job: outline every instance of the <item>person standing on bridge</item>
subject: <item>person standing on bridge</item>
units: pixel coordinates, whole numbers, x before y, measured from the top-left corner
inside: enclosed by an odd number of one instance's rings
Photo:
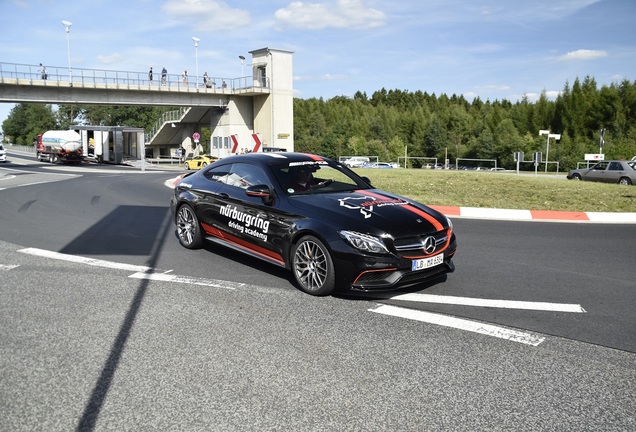
[[[183,84],[187,85],[188,83],[188,75],[187,70],[184,70],[183,75],[182,73],[182,78]]]
[[[165,67],[165,65],[162,70],[161,77],[161,84],[164,85],[166,84],[167,76],[167,71]]]
[[[40,64],[40,70],[41,78],[42,80],[46,80],[48,76],[47,73],[45,66],[41,63]]]
[[[149,83],[152,84],[153,80],[153,69],[151,65],[149,72],[148,73]]]

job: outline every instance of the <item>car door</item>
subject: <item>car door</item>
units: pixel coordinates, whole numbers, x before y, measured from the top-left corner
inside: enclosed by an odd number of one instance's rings
[[[602,182],[606,181],[605,178],[605,173],[608,166],[608,162],[602,161],[593,166],[588,172],[583,175],[583,180]]]
[[[279,207],[281,201],[275,200],[269,203],[262,197],[248,195],[247,190],[250,186],[267,185],[272,189],[272,182],[260,166],[247,163],[233,163],[221,187],[217,192],[217,221],[216,226],[225,233],[224,243],[234,248],[281,266],[285,264],[286,238],[289,231],[289,225]]]
[[[620,162],[616,161],[610,161],[605,174],[604,181],[611,183],[618,183],[619,179],[624,173],[623,167]]]

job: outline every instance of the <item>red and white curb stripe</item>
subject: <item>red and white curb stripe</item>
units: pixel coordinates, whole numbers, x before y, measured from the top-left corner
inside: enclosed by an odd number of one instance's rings
[[[450,217],[472,218],[477,219],[529,221],[589,222],[596,223],[619,223],[632,224],[636,223],[636,213],[594,212],[584,212],[562,211],[537,210],[494,209],[466,207],[442,206],[431,205],[431,207]]]

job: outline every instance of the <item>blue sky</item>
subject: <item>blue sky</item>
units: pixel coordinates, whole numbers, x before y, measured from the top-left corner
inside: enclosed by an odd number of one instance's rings
[[[186,68],[193,77],[196,63],[193,36],[200,38],[198,53],[199,74],[206,70],[210,76],[234,78],[241,75],[240,54],[249,57],[249,51],[266,47],[293,51],[294,92],[299,98],[351,96],[358,90],[370,95],[381,88],[463,95],[470,100],[477,96],[484,100],[507,99],[515,102],[526,94],[533,102],[543,90],[553,99],[567,82],[590,75],[600,85],[636,79],[636,1],[630,0],[290,0],[0,0],[0,62],[66,67],[68,63],[67,38],[61,20],[71,20],[70,45],[72,67],[146,72],[151,64],[156,72],[165,65],[170,73],[179,73]],[[0,125],[14,105],[0,103]]]

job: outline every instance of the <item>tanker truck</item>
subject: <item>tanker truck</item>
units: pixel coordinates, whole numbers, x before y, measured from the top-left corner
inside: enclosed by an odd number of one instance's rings
[[[38,135],[36,146],[36,156],[38,161],[48,161],[51,163],[79,163],[84,161],[83,149],[80,134],[72,130],[51,130]]]

